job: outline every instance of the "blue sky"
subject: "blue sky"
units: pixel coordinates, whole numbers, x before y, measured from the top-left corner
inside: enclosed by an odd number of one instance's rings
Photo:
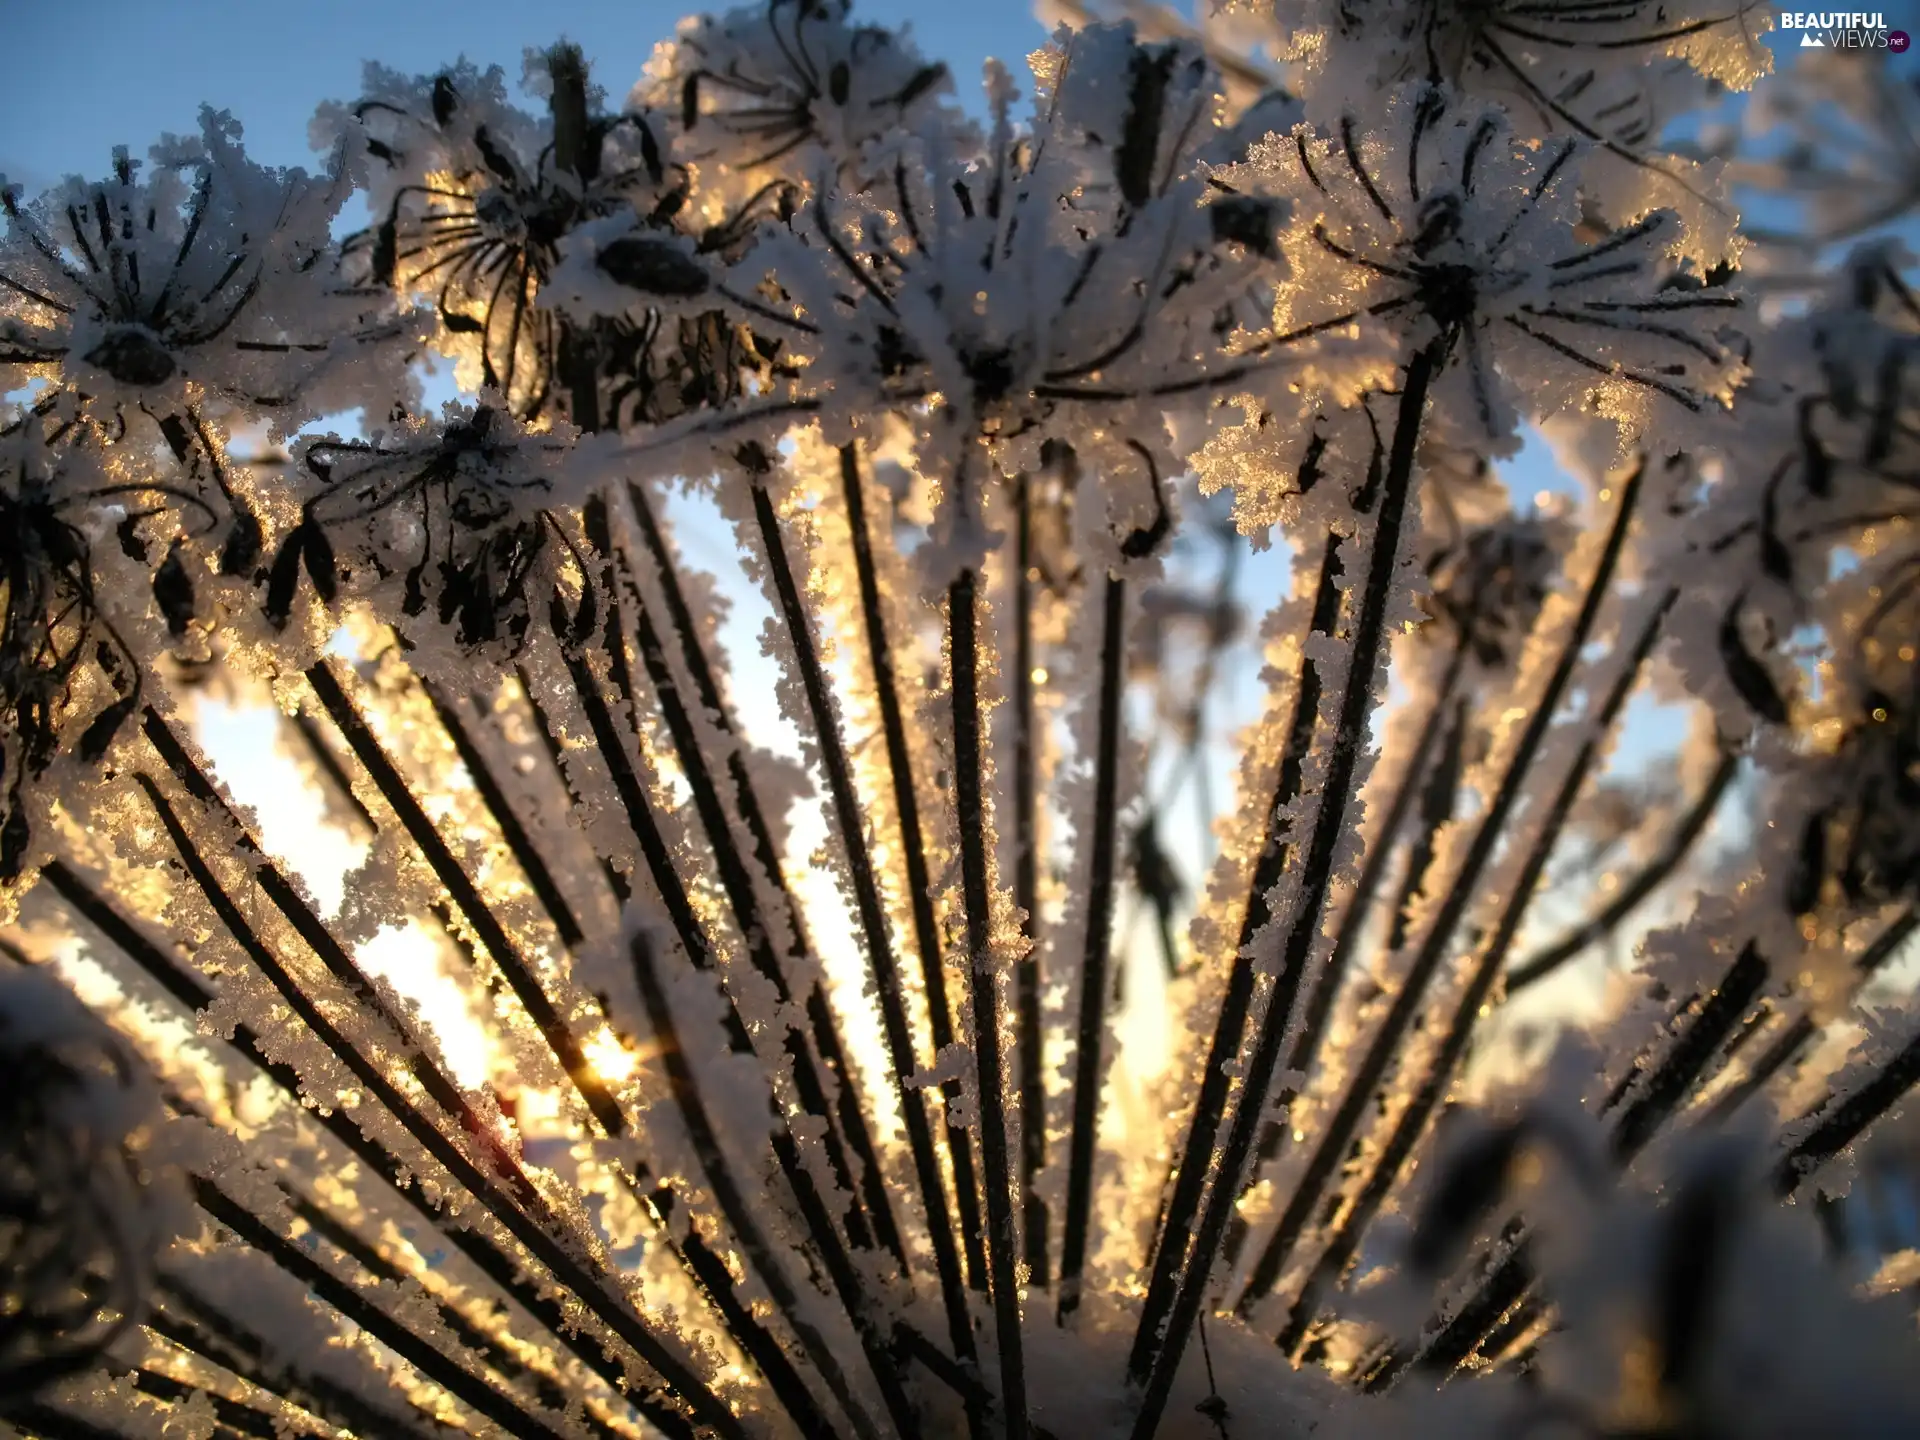
[[[191,131],[201,102],[232,111],[244,124],[250,153],[271,164],[309,164],[306,125],[319,101],[356,96],[362,62],[370,58],[413,73],[429,73],[464,54],[481,65],[497,63],[517,78],[525,47],[549,45],[563,36],[579,43],[595,64],[595,77],[615,100],[625,95],[657,42],[669,37],[679,16],[702,7],[688,0],[575,0],[549,6],[494,0],[81,0],[71,5],[13,0],[5,7],[5,33],[14,62],[0,91],[0,173],[32,192],[69,173],[105,174],[112,146],[126,143],[138,157],[161,133]],[[923,50],[951,64],[964,92],[972,89],[985,58],[996,54],[1021,74],[1024,56],[1046,38],[1027,0],[967,0],[958,4],[909,0],[858,0],[856,17],[892,27],[909,21]]]
[[[163,133],[192,131],[201,102],[231,111],[243,122],[251,154],[270,165],[311,164],[307,123],[319,102],[358,94],[360,67],[369,57],[413,73],[429,73],[463,55],[518,75],[524,49],[568,38],[580,43],[595,65],[595,77],[616,100],[625,95],[657,41],[667,38],[680,15],[699,8],[724,8],[729,0],[575,0],[548,6],[516,0],[128,0],[75,0],[67,5],[13,0],[5,6],[5,33],[12,55],[24,57],[0,88],[0,174],[31,193],[68,174],[104,175],[113,146],[126,143],[138,157]],[[1046,38],[1027,0],[856,0],[856,18],[891,27],[909,23],[923,51],[950,64],[964,96],[973,96],[983,60],[996,55],[1022,76],[1025,56]],[[1920,0],[1897,0],[1882,7],[1891,22],[1920,31]],[[1776,33],[1771,41],[1784,60],[1791,54],[1793,38]]]
[[[522,51],[564,37],[578,41],[596,64],[596,77],[614,98],[624,95],[651,51],[695,0],[575,0],[545,7],[518,0],[322,0],[318,4],[265,0],[77,0],[67,4],[10,0],[3,30],[16,63],[0,91],[0,173],[32,192],[69,173],[104,173],[113,145],[128,144],[138,156],[162,133],[192,130],[202,101],[230,110],[242,120],[255,157],[274,165],[307,163],[306,123],[319,101],[355,96],[361,63],[369,57],[414,73],[428,73],[464,54],[481,64],[496,63],[517,77]],[[1020,75],[1024,56],[1046,37],[1026,0],[857,0],[856,17],[892,27],[909,22],[923,50],[951,64],[965,94],[971,93],[983,59],[996,54]],[[1892,22],[1920,31],[1920,2],[1897,0],[1880,7]],[[1785,57],[1793,39],[1776,33],[1772,43]]]

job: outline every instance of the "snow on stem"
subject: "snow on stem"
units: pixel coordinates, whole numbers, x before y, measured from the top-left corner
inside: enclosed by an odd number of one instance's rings
[[[1452,650],[1442,677],[1419,725],[1419,741],[1397,781],[1366,852],[1361,874],[1337,922],[1333,948],[1310,990],[1286,1069],[1305,1074],[1310,1070],[1353,953],[1367,929],[1368,916],[1396,850],[1396,839],[1424,782],[1430,791],[1433,778],[1428,771],[1434,745],[1444,733],[1450,751],[1458,746],[1460,725],[1443,717],[1457,705],[1455,695],[1469,653],[1464,637]],[[1252,1228],[1243,1214],[1235,1213],[1223,1255],[1229,1266],[1237,1262]],[[1283,1137],[1280,1125],[1270,1122],[1261,1138],[1258,1160],[1265,1165],[1278,1153]],[[1403,898],[1391,914],[1396,921],[1404,906]],[[1419,867],[1410,856],[1408,877]],[[1439,768],[1447,766],[1443,755]]]
[[[986,1253],[1001,1384],[999,1400],[1008,1440],[1024,1440],[1028,1433],[1025,1372],[1016,1271],[1018,1244],[1013,1168],[1007,1121],[998,969],[996,965],[985,797],[979,628],[979,572],[964,566],[947,587],[946,608],[951,691],[954,801],[964,916],[986,1212]],[[955,477],[955,490],[965,490],[965,470]],[[956,496],[963,506],[976,497]]]
[[[1273,919],[1268,900],[1294,847],[1283,837],[1291,827],[1290,808],[1299,797],[1306,760],[1318,725],[1321,700],[1321,661],[1303,644],[1291,694],[1292,708],[1285,745],[1274,779],[1272,799],[1265,812],[1262,847],[1249,882],[1237,938],[1186,1137],[1170,1179],[1170,1191],[1156,1235],[1151,1279],[1128,1359],[1129,1378],[1137,1385],[1146,1383],[1189,1251],[1192,1229],[1203,1196],[1232,1081],[1231,1066],[1241,1051],[1257,978],[1252,943]],[[1333,638],[1341,607],[1342,538],[1330,533],[1324,538],[1308,623],[1308,638]]]
[[[1670,591],[1641,627],[1601,705],[1586,722],[1587,733],[1529,847],[1521,872],[1505,895],[1499,919],[1470,962],[1467,981],[1456,1000],[1444,1035],[1361,1187],[1343,1212],[1274,1343],[1295,1357],[1317,1314],[1324,1290],[1338,1280],[1357,1253],[1365,1230],[1386,1200],[1464,1058],[1476,1022],[1483,1012],[1563,828],[1653,649],[1666,613],[1676,596]]]
[[[467,1193],[471,1194],[595,1316],[661,1375],[678,1397],[724,1434],[739,1434],[730,1411],[630,1305],[612,1275],[588,1276],[582,1258],[592,1250],[576,1237],[560,1240],[553,1212],[518,1162],[482,1125],[468,1136],[485,1151],[488,1169],[510,1188],[510,1197],[416,1105],[409,1101],[369,1055],[332,1022],[267,944],[213,872],[175,808],[152,779],[137,777],[190,877],[229,932],[304,1025]],[[147,736],[190,796],[202,804],[218,802],[216,792],[157,714],[149,714]],[[262,861],[254,871],[257,883],[296,926],[304,908],[270,862]]]
[[[850,443],[839,450],[842,495],[847,511],[868,660],[885,744],[886,762],[899,831],[915,944],[920,957],[932,1048],[937,1057],[956,1041],[947,989],[941,938],[935,921],[933,887],[900,686],[868,521],[858,450]],[[988,1283],[979,1195],[970,1134],[966,1127],[950,1124],[946,1131],[969,1286],[983,1291]],[[940,1088],[950,1111],[957,1082],[948,1081]]]
[[[1247,1281],[1248,1293],[1258,1296],[1272,1288],[1329,1182],[1334,1177],[1410,1027],[1425,1002],[1426,991],[1447,954],[1458,925],[1479,893],[1478,881],[1504,839],[1508,817],[1525,793],[1524,783],[1543,744],[1610,591],[1612,578],[1634,518],[1646,468],[1642,463],[1621,486],[1614,519],[1580,608],[1561,646],[1557,661],[1533,707],[1499,784],[1475,828],[1473,838],[1403,977],[1394,1001],[1349,1078],[1339,1106],[1318,1130],[1312,1155]]]
[[[799,906],[789,889],[766,816],[754,787],[741,740],[737,737],[706,656],[671,553],[643,485],[629,481],[624,490],[651,564],[622,567],[628,585],[639,586],[642,574],[660,586],[665,617],[678,641],[678,656],[700,705],[698,714],[684,703],[669,649],[657,635],[652,606],[636,589],[633,606],[642,657],[686,775],[729,901],[756,971],[770,983],[782,1006],[792,1003],[792,980],[773,947],[778,934],[789,938],[788,960],[800,968],[812,964]],[[793,1062],[793,1078],[807,1112],[826,1121],[824,1146],[836,1185],[854,1201],[845,1222],[854,1249],[869,1249],[877,1239],[905,1273],[909,1267],[866,1119],[825,987],[815,974],[807,979],[803,1002],[807,1028],[789,1027],[788,1052]],[[735,809],[751,842],[752,868],[736,839],[709,761],[724,754]],[[861,1167],[856,1179],[847,1151]]]
[[[1159,1425],[1188,1336],[1212,1287],[1214,1263],[1238,1199],[1290,1025],[1292,1009],[1318,939],[1362,769],[1360,763],[1386,652],[1387,619],[1403,563],[1402,540],[1413,501],[1415,459],[1429,387],[1444,358],[1443,342],[1432,342],[1407,364],[1369,548],[1365,581],[1355,608],[1343,690],[1303,860],[1303,875],[1286,918],[1281,970],[1242,1083],[1229,1134],[1219,1158],[1166,1328],[1152,1354],[1152,1366],[1132,1430],[1135,1440],[1149,1440]]]
[[[897,1095],[907,1130],[955,1358],[966,1364],[974,1360],[974,1342],[952,1222],[934,1143],[928,1097],[907,1084],[919,1067],[891,934],[841,727],[808,615],[786,549],[774,503],[764,483],[757,480],[751,486],[754,518],[778,605],[793,649],[793,661],[804,689],[863,938],[880,1005]]]
[[[696,913],[685,882],[680,878],[652,801],[628,753],[627,744],[590,664],[578,654],[567,657],[575,691],[623,806],[646,869],[688,961],[698,970],[718,972],[715,950]],[[887,1338],[786,1117],[776,1120],[772,1142],[777,1163],[800,1214],[804,1230],[860,1340],[889,1411],[896,1420],[912,1412],[886,1348]],[[604,649],[615,694],[631,693],[619,604],[609,603]],[[727,1217],[731,1229],[745,1240],[759,1232],[745,1209],[745,1191],[727,1181],[725,1169],[715,1198],[736,1195],[742,1200]],[[725,1023],[732,1047],[739,1052],[751,1051],[750,1029],[729,986]],[[697,1091],[682,1087],[674,1096],[691,1134],[706,1130],[693,1106]],[[642,648],[660,645],[643,609],[634,618]],[[777,1258],[769,1248],[757,1257],[756,1270],[777,1272]],[[724,1153],[716,1145],[705,1151],[702,1162],[724,1166]],[[635,950],[636,982],[644,988],[649,978],[638,971],[650,952]],[[611,573],[604,578],[610,596],[615,590]]]
[[[1723,747],[1720,757],[1700,792],[1673,828],[1667,844],[1629,880],[1620,886],[1610,901],[1588,919],[1577,924],[1562,937],[1542,947],[1508,970],[1502,988],[1508,997],[1539,982],[1613,933],[1659,886],[1680,868],[1716,813],[1721,800],[1739,769],[1740,754],[1730,747]]]
[[[1013,903],[1021,915],[1022,935],[1027,947],[1015,966],[1018,1081],[1021,1128],[1020,1183],[1022,1198],[1023,1254],[1031,1285],[1049,1285],[1049,1212],[1036,1187],[1046,1162],[1047,1122],[1041,994],[1042,987],[1038,873],[1040,836],[1039,831],[1038,760],[1034,684],[1034,494],[1031,479],[1024,471],[1014,481],[1016,532],[1012,585],[1014,643],[1011,678]],[[1069,1284],[1063,1240],[1061,1283],[1063,1297]]]
[[[1073,1111],[1057,1308],[1057,1319],[1063,1324],[1077,1307],[1092,1212],[1098,1117],[1105,1073],[1103,1062],[1115,898],[1119,821],[1118,791],[1127,651],[1127,581],[1111,573],[1103,580],[1091,825],[1083,840],[1089,846],[1084,943],[1078,979],[1078,1012],[1071,1089]]]

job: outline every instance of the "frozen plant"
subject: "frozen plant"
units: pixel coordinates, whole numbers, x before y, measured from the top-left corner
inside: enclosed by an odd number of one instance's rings
[[[1828,212],[1839,55],[1771,76],[1764,5],[1570,0],[1248,0],[1203,27],[1154,6],[1088,7],[970,109],[945,66],[834,0],[774,0],[682,23],[617,105],[572,44],[529,55],[517,97],[499,69],[367,70],[363,95],[321,107],[316,174],[254,166],[229,115],[37,198],[0,185],[0,785],[0,1437],[747,1437],[1888,1436],[1920,1425],[1911,1304],[1856,1296],[1809,1220],[1845,1192],[1852,1153],[1920,1081],[1907,942],[1920,925],[1920,306],[1898,237],[1914,186]],[[1748,85],[1756,118],[1805,142],[1770,168],[1724,135],[1682,153],[1669,122]],[[1725,177],[1788,189],[1806,233],[1748,248]],[[1518,493],[1514,462],[1552,445],[1558,492]],[[451,358],[459,396],[427,405],[430,356]]]

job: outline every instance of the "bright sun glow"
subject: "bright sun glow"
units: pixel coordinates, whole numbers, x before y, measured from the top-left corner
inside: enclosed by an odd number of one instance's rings
[[[586,1041],[583,1048],[587,1058],[596,1073],[604,1080],[616,1084],[630,1079],[638,1070],[638,1058],[609,1030],[602,1028]]]

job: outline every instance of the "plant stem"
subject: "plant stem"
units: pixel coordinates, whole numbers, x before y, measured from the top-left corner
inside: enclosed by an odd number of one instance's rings
[[[921,823],[910,749],[865,511],[857,451],[850,444],[840,450],[842,486],[847,511],[875,694],[880,713],[907,878],[908,900],[920,959],[933,1048],[937,1055],[955,1041],[939,931],[935,921],[932,886]],[[977,1182],[969,1133],[962,1127],[948,1126],[947,1135],[964,1254],[971,1288],[986,1289],[987,1275]],[[951,1106],[951,1081],[940,1092]]]
[[[578,1324],[538,1287],[527,1284],[523,1265],[471,1224],[454,1225],[430,1206],[412,1175],[416,1166],[403,1162],[343,1111],[331,1108],[323,1112],[308,1110],[306,1115],[369,1168],[431,1228],[555,1337],[556,1342],[617,1389],[628,1383],[625,1362],[611,1358],[604,1349],[588,1347]],[[192,1013],[203,1009],[215,1000],[215,992],[174,963],[123,914],[61,861],[52,862],[42,873],[82,918]],[[236,1026],[231,1044],[279,1087],[289,1102],[298,1107],[305,1092],[299,1073],[284,1062],[270,1058],[260,1037],[247,1026]],[[736,1302],[728,1305],[712,1296],[741,1348],[758,1357],[756,1331],[775,1356],[785,1359],[763,1327]],[[730,1290],[731,1280],[723,1266],[690,1231],[684,1242],[684,1264],[704,1289],[715,1268]],[[661,1185],[650,1198],[666,1244],[680,1257],[680,1246],[666,1229],[666,1214],[675,1202],[671,1190]],[[395,1116],[405,1126],[408,1117]]]
[[[804,1007],[817,1060],[798,1029],[788,1030],[795,1085],[808,1112],[827,1122],[823,1145],[836,1181],[852,1201],[846,1224],[851,1245],[868,1249],[875,1235],[905,1273],[910,1269],[867,1123],[825,988],[816,980],[805,990]],[[774,986],[783,1006],[793,998],[788,977],[774,949],[775,919],[763,913],[753,880],[720,801],[722,792],[708,766],[708,750],[693,726],[647,606],[635,594],[633,609],[640,651],[713,850],[727,896],[756,969]],[[801,911],[786,881],[766,818],[678,579],[677,568],[642,486],[629,482],[626,492],[666,600],[667,614],[708,723],[734,743],[726,753],[735,807],[752,839],[754,863],[782,901],[790,939],[789,958],[803,964],[809,959]],[[590,538],[605,540],[604,515],[596,538],[594,513],[588,514]],[[820,1069],[834,1076],[837,1103],[828,1095]],[[845,1153],[850,1149],[862,1168],[857,1183]]]
[[[436,685],[421,676],[421,686],[515,860],[555,928],[563,945],[575,949],[585,940],[585,932],[556,879],[506,795],[505,789],[452,701]]]
[[[787,555],[773,501],[763,484],[751,488],[756,521],[805,691],[854,894],[856,908],[879,999],[896,1089],[921,1191],[952,1345],[959,1360],[972,1362],[975,1352],[959,1259],[924,1095],[906,1084],[918,1068],[899,972],[847,752],[805,607]]]
[[[947,595],[955,800],[973,1023],[977,1097],[984,1167],[987,1255],[1001,1379],[1001,1402],[1008,1440],[1024,1440],[1028,1432],[1023,1351],[1015,1270],[1018,1240],[1006,1119],[998,977],[993,965],[980,702],[976,571],[966,568],[950,583]]]
[[[1057,1318],[1061,1324],[1077,1309],[1092,1208],[1099,1107],[1104,1069],[1102,1063],[1115,892],[1118,819],[1117,789],[1126,657],[1126,581],[1110,574],[1104,582],[1093,806],[1083,953],[1079,981],[1079,1008],[1072,1088],[1073,1112]]]
[[[173,1344],[231,1372],[257,1388],[277,1395],[329,1424],[367,1435],[392,1435],[397,1440],[420,1440],[451,1435],[452,1431],[418,1408],[405,1419],[383,1410],[326,1376],[305,1370],[297,1357],[280,1357],[270,1374],[268,1343],[229,1314],[222,1313],[176,1277],[157,1286],[160,1307],[147,1318],[146,1326]],[[690,1425],[677,1432],[691,1440]]]
[[[1617,1166],[1629,1165],[1684,1100],[1715,1053],[1737,1025],[1767,979],[1768,966],[1755,947],[1748,942],[1702,1006],[1694,1020],[1640,1088],[1636,1099],[1615,1127],[1609,1146]],[[1397,1354],[1381,1371],[1377,1383],[1384,1388],[1411,1361],[1425,1370],[1447,1373],[1467,1359],[1506,1312],[1524,1297],[1534,1277],[1523,1234],[1448,1323],[1414,1354]],[[1617,1094],[1622,1099],[1632,1088],[1630,1084]]]
[[[1347,673],[1305,859],[1304,875],[1287,926],[1281,967],[1241,1089],[1231,1129],[1219,1161],[1165,1334],[1160,1343],[1132,1433],[1135,1440],[1148,1440],[1158,1428],[1189,1334],[1211,1287],[1213,1262],[1238,1201],[1241,1184],[1265,1110],[1296,998],[1317,939],[1356,788],[1355,777],[1385,659],[1387,615],[1401,561],[1401,539],[1412,496],[1416,453],[1429,387],[1444,350],[1438,341],[1416,354],[1407,366],[1367,564],[1367,574],[1354,619]]]
[[[1465,644],[1456,645],[1420,731],[1420,740],[1387,805],[1386,813],[1367,851],[1361,875],[1337,925],[1333,950],[1309,991],[1299,1032],[1290,1051],[1287,1068],[1305,1073],[1311,1066],[1351,956],[1364,933],[1373,901],[1384,883],[1399,831],[1427,772],[1433,746],[1444,732],[1449,749],[1440,766],[1443,770],[1458,747],[1461,735],[1460,725],[1441,718],[1451,706],[1467,653]],[[1251,1228],[1242,1214],[1235,1213],[1222,1256],[1230,1266],[1236,1263]],[[1258,1151],[1258,1165],[1274,1159],[1284,1138],[1282,1126],[1271,1122],[1264,1128]],[[1241,1307],[1252,1298],[1251,1292],[1243,1292]]]
[[[422,1375],[510,1434],[530,1440],[566,1440],[565,1436],[515,1398],[494,1388],[426,1341],[370,1297],[343,1280],[301,1248],[205,1178],[193,1180],[195,1199],[207,1215],[303,1284],[352,1323],[395,1352]],[[724,1432],[745,1439],[745,1431],[722,1406],[719,1412],[730,1422]],[[715,1423],[715,1417],[703,1416],[707,1423]]]
[[[644,935],[637,934],[629,941],[632,969],[675,1101],[722,1215],[726,1217],[766,1287],[863,1440],[871,1440],[872,1426],[855,1400],[830,1346],[806,1317],[798,1297],[777,1262],[773,1247],[761,1232],[753,1210],[739,1190],[702,1097],[659,975],[654,952]],[[789,1366],[769,1378],[805,1433],[831,1434],[811,1397]],[[786,1388],[794,1386],[798,1392],[789,1399]]]
[[[1916,1036],[1886,1061],[1871,1077],[1849,1094],[1824,1106],[1819,1123],[1802,1136],[1776,1166],[1772,1188],[1782,1197],[1793,1194],[1810,1175],[1864,1133],[1867,1128],[1901,1100],[1920,1079],[1920,1036]]]
[[[1508,971],[1503,986],[1508,997],[1537,983],[1611,933],[1678,868],[1706,828],[1739,767],[1739,753],[1725,750],[1701,792],[1672,833],[1667,844],[1607,905],[1558,940],[1541,948]]]
[[[657,821],[649,799],[596,678],[582,656],[567,657],[575,691],[622,803],[648,872],[686,956],[697,969],[718,973],[715,957]],[[777,1124],[771,1137],[776,1159],[800,1210],[803,1224],[859,1337],[896,1424],[911,1413],[860,1282],[796,1142],[784,1120]],[[603,639],[617,693],[626,693],[629,686],[617,604],[610,603]],[[734,1051],[752,1053],[750,1033],[730,993],[725,1024]],[[753,1243],[758,1233],[742,1200],[725,1217],[743,1244]],[[687,1108],[695,1092],[684,1087],[675,1093],[691,1135],[701,1130],[701,1112]],[[777,1257],[760,1241],[761,1247],[751,1258],[762,1273],[777,1273]],[[730,1179],[714,1187],[717,1200],[742,1194]],[[724,1153],[715,1143],[702,1159],[725,1167]],[[633,951],[636,968],[650,957],[643,947]],[[796,1332],[805,1344],[806,1330],[796,1322]],[[645,976],[635,973],[644,995]]]
[[[1718,1049],[1732,1032],[1764,986],[1770,967],[1753,943],[1748,941],[1700,1009],[1698,1015],[1635,1094],[1615,1125],[1610,1147],[1617,1162],[1624,1165],[1633,1159],[1684,1101]]]
[[[388,1079],[385,1073],[330,1021],[258,935],[236,902],[224,890],[169,802],[151,780],[142,774],[137,777],[192,879],[243,950],[310,1031],[447,1172],[452,1180],[470,1193],[595,1316],[663,1376],[674,1393],[723,1434],[742,1435],[731,1414],[700,1378],[651,1331],[628,1304],[616,1304],[609,1288],[587,1274],[552,1229],[554,1217],[515,1156],[480,1132],[470,1137],[487,1148],[489,1167],[514,1190],[512,1200]],[[148,734],[164,759],[187,764],[178,774],[191,793],[211,787],[181,751],[157,716],[149,716]],[[272,878],[279,875],[269,861],[256,871],[256,880],[277,905],[282,898]]]
[[[595,1119],[610,1137],[625,1135],[628,1126],[617,1102],[591,1065],[566,1019],[560,1015],[518,946],[485,900],[467,867],[453,853],[384,750],[328,662],[321,662],[305,671],[309,685],[438,880],[470,924],[526,1012],[541,1033]]]
[[[1577,615],[1547,683],[1533,707],[1502,780],[1482,816],[1460,866],[1382,1022],[1345,1087],[1340,1104],[1320,1132],[1315,1149],[1247,1283],[1256,1295],[1271,1289],[1325,1189],[1338,1170],[1405,1035],[1422,1008],[1426,992],[1478,890],[1480,877],[1495,855],[1511,814],[1600,612],[1635,513],[1645,468],[1644,461],[1623,485],[1614,521]]]
[[[1675,595],[1671,591],[1645,623],[1555,795],[1520,872],[1505,899],[1500,918],[1472,964],[1469,979],[1458,998],[1442,1042],[1351,1205],[1346,1209],[1275,1343],[1293,1355],[1317,1316],[1320,1294],[1341,1275],[1357,1253],[1365,1231],[1397,1181],[1455,1073],[1563,829],[1606,739],[1641,675]]]
[[[1468,702],[1463,696],[1455,701],[1451,712],[1442,722],[1446,739],[1441,754],[1421,793],[1420,828],[1408,849],[1406,870],[1391,912],[1385,946],[1388,955],[1396,954],[1404,946],[1417,901],[1424,895],[1441,830],[1452,820],[1458,801],[1463,774],[1468,715]]]
[[[1148,1292],[1129,1355],[1128,1378],[1137,1386],[1146,1384],[1176,1294],[1232,1083],[1232,1066],[1240,1053],[1257,976],[1250,944],[1272,919],[1267,897],[1280,880],[1293,847],[1286,837],[1293,822],[1287,817],[1299,795],[1305,764],[1318,723],[1322,685],[1319,665],[1303,645],[1286,745],[1277,770],[1273,797],[1267,808],[1265,841],[1248,888],[1248,898],[1187,1135],[1159,1229]],[[1341,540],[1330,534],[1323,550],[1308,635],[1332,637],[1341,610]]]
[[[1707,1125],[1724,1123],[1737,1109],[1801,1052],[1819,1029],[1809,1012],[1803,1012],[1784,1028],[1742,1078],[1714,1101],[1705,1118]],[[1877,972],[1920,926],[1920,912],[1910,907],[1887,924],[1854,962],[1855,973],[1863,980]]]
[[[1023,1207],[1023,1251],[1031,1285],[1049,1285],[1049,1217],[1047,1205],[1036,1189],[1037,1178],[1045,1166],[1046,1130],[1038,898],[1038,815],[1033,635],[1033,500],[1031,479],[1023,473],[1015,483],[1016,532],[1014,593],[1014,652],[1011,682],[1013,741],[1013,894],[1027,948],[1014,967],[1021,1127],[1020,1183]],[[1064,1253],[1062,1286],[1067,1285]]]

